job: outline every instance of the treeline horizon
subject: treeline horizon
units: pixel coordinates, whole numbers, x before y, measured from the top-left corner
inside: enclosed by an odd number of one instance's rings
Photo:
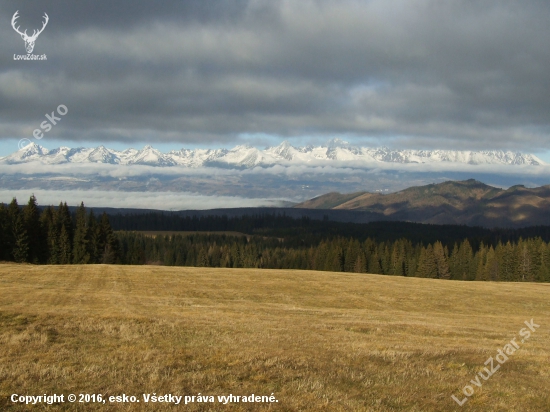
[[[72,213],[65,202],[55,208],[50,206],[40,209],[33,194],[25,207],[19,206],[15,197],[8,206],[0,202],[0,260],[41,264],[92,264],[96,263],[212,267],[288,269],[336,271],[461,280],[550,281],[550,227],[542,226],[519,229],[487,229],[478,227],[429,225],[406,222],[376,222],[357,224],[305,218],[296,219],[281,214],[249,215],[237,217],[218,216],[186,217],[166,212],[151,212],[140,214],[103,214],[97,219],[92,210],[88,213],[83,203]],[[207,234],[175,234],[151,236],[139,231],[237,231],[248,236],[234,236]]]
[[[407,239],[377,242],[369,238],[362,242],[353,238],[336,238],[322,241],[316,246],[286,247],[284,241],[260,236],[249,236],[193,234],[189,235],[179,234],[153,235],[136,232],[117,232],[121,245],[121,259],[123,264],[237,268],[320,270],[324,271],[347,272],[472,281],[472,280],[550,282],[550,244],[539,237],[531,239],[521,239],[516,243],[498,243],[496,247],[481,244],[475,251],[467,239],[455,244],[451,251],[439,241],[425,245],[420,244],[414,245]]]

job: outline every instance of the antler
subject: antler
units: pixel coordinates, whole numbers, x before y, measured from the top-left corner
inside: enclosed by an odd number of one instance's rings
[[[20,26],[16,27],[15,28],[16,21],[19,17],[18,15],[18,11],[16,11],[12,18],[12,19],[11,23],[14,30],[22,36],[26,36],[26,29],[24,33],[22,33],[19,29]]]
[[[45,12],[43,17],[45,20],[43,24],[43,26],[39,31],[33,30],[33,35],[29,37],[31,38],[29,39],[36,39],[39,35],[44,29],[48,23],[49,19],[48,15]]]

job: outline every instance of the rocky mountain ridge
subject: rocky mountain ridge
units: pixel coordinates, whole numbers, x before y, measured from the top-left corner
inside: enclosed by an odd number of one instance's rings
[[[294,147],[287,140],[276,146],[262,150],[246,145],[237,146],[232,149],[181,149],[163,153],[149,145],[140,150],[131,148],[119,151],[100,146],[95,148],[76,148],[62,147],[49,150],[34,142],[8,156],[0,158],[0,162],[6,164],[17,164],[36,161],[46,164],[87,163],[96,163],[116,165],[144,165],[160,167],[182,166],[192,168],[208,167],[237,168],[244,169],[258,167],[268,167],[278,165],[325,165],[335,163],[348,163],[355,166],[372,167],[383,163],[390,164],[435,164],[439,163],[452,164],[487,165],[524,165],[537,166],[546,164],[534,155],[508,151],[462,151],[440,150],[393,150],[385,147],[377,148],[357,147],[339,139],[334,139],[325,145],[317,146]]]

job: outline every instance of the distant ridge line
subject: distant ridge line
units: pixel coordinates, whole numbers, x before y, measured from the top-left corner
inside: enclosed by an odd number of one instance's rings
[[[160,167],[169,167],[176,166],[194,168],[206,167],[229,168],[240,168],[269,167],[277,165],[290,166],[296,165],[321,166],[332,164],[356,166],[374,166],[382,164],[439,164],[496,165],[518,165],[541,166],[547,164],[534,155],[508,151],[464,151],[442,150],[394,150],[384,147],[377,148],[357,147],[339,139],[334,139],[325,145],[317,146],[294,147],[287,140],[276,146],[262,150],[246,145],[237,146],[232,149],[181,149],[163,153],[149,145],[140,150],[131,148],[119,151],[100,146],[95,148],[77,148],[61,147],[49,150],[33,142],[27,146],[7,156],[0,158],[0,163],[9,164],[18,164],[36,161],[51,165],[72,163],[79,164],[142,165]]]
[[[330,193],[316,197],[295,206],[297,208],[324,210],[341,210],[371,212],[383,216],[388,220],[394,220],[436,224],[462,224],[472,226],[495,227],[518,227],[542,225],[550,225],[550,185],[533,188],[518,185],[505,189],[496,188],[473,179],[462,181],[447,181],[443,183],[412,187],[389,194],[362,192],[351,194]]]

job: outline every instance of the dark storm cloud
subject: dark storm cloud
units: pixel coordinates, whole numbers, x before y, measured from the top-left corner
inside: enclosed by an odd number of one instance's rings
[[[0,2],[2,44],[0,50],[0,137],[28,136],[59,103],[69,107],[69,113],[52,132],[52,136],[75,140],[166,141],[234,141],[238,135],[259,133],[285,136],[349,134],[365,141],[372,137],[411,147],[520,149],[526,151],[550,148],[550,24],[550,3],[541,1],[470,1],[400,0],[392,1],[326,0],[138,1],[114,1]],[[13,62],[13,54],[24,54],[23,42],[10,26],[11,15],[19,8],[21,27],[40,27],[42,12],[48,12],[51,21],[36,43],[35,54],[47,53],[48,62]]]
[[[163,1],[159,2],[153,1],[126,0],[108,1],[82,1],[66,0],[46,1],[40,0],[31,2],[7,1],[2,1],[2,11],[11,17],[15,9],[19,10],[21,16],[20,20],[30,24],[39,22],[44,12],[56,17],[56,28],[52,28],[52,31],[77,31],[92,27],[125,30],[157,20],[161,22],[176,21],[182,23],[214,23],[233,22],[241,16],[247,5],[247,0],[227,0],[215,1],[203,0]]]

